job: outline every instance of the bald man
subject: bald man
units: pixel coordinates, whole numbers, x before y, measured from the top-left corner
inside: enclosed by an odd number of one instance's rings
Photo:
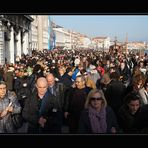
[[[45,94],[47,90],[48,86],[48,84],[46,78],[42,77],[41,77],[37,79],[36,86],[38,94],[39,97],[42,98],[43,98],[43,97]]]
[[[47,114],[49,107],[49,99],[51,94],[49,93],[48,92],[48,84],[46,78],[42,77],[41,77],[37,79],[36,84],[35,83],[36,88],[33,93],[29,95],[29,97],[26,101],[25,106],[23,110],[22,114],[24,118],[28,123],[28,129],[27,133],[33,134],[42,133],[41,130],[43,128],[44,128],[47,121],[47,118],[44,116]],[[42,108],[46,107],[45,108],[45,109]]]

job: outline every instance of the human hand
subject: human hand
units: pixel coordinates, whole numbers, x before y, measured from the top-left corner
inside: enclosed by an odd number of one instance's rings
[[[2,118],[6,116],[8,112],[6,109],[5,110],[1,112],[0,117]]]
[[[116,133],[116,128],[114,127],[111,128],[111,133]]]
[[[67,118],[69,114],[68,112],[65,112],[64,115],[65,118]]]
[[[13,107],[11,106],[9,106],[5,109],[9,112],[13,112]]]
[[[40,127],[44,127],[44,123],[45,124],[47,120],[45,118],[41,117],[40,116],[39,121],[38,123],[42,126]]]

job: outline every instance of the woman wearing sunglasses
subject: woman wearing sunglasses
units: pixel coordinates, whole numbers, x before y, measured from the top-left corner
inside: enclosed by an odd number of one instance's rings
[[[85,105],[85,109],[82,111],[79,124],[79,133],[82,134],[89,134],[106,133],[117,133],[118,127],[118,126],[117,122],[116,117],[112,109],[108,106],[105,98],[103,92],[97,89],[94,89],[89,92]]]

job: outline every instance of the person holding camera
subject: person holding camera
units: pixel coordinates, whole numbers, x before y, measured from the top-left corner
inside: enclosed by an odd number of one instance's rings
[[[15,115],[19,115],[21,111],[21,108],[17,100],[17,97],[15,93],[8,90],[7,89],[6,82],[2,81],[0,81],[0,133],[15,133],[17,132],[17,128],[14,126],[16,126],[14,120],[13,120]],[[15,119],[17,120],[16,117]]]

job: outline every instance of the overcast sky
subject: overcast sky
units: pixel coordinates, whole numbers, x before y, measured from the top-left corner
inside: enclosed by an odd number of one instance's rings
[[[126,35],[127,32],[128,36],[128,41],[144,41],[148,42],[148,15],[50,15],[51,20],[55,22],[57,24],[67,29],[68,29],[79,32],[83,34],[85,34],[89,37],[104,36],[110,36],[113,41],[116,35],[117,36],[117,40],[120,41],[125,41]]]

